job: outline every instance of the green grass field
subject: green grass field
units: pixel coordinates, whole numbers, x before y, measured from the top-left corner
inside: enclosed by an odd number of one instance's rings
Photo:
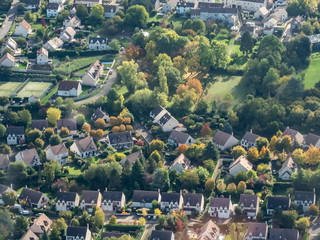
[[[315,83],[317,83],[320,79],[319,74],[320,76],[320,55],[313,57],[312,58],[311,62],[308,68],[304,71],[302,72],[305,72],[304,84],[306,89],[314,87]]]
[[[28,82],[26,86],[25,86],[18,92],[17,97],[22,97],[20,98],[29,97],[33,95],[37,97],[40,97],[44,92],[44,91],[50,87],[51,83],[43,82]]]
[[[15,90],[23,83],[21,82],[0,82],[0,96],[3,97],[9,97],[14,91]]]

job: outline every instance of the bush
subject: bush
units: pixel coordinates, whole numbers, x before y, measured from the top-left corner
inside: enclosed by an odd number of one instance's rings
[[[109,231],[116,231],[128,233],[129,232],[134,232],[138,230],[139,231],[143,231],[145,227],[144,226],[134,225],[124,225],[116,224],[112,225],[108,224],[106,226],[106,230]]]

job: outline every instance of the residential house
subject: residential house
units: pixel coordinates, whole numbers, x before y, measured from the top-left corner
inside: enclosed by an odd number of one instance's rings
[[[258,35],[257,31],[257,27],[255,26],[251,26],[247,25],[245,26],[241,26],[240,29],[240,34],[242,37],[245,32],[249,32],[252,37],[257,37]]]
[[[219,238],[220,232],[220,228],[211,220],[209,220],[206,224],[202,226],[197,235],[197,240],[218,240]]]
[[[100,208],[102,201],[102,196],[99,190],[98,191],[84,190],[82,192],[80,204],[80,207],[82,210],[87,209],[89,213],[91,213],[93,209],[93,206],[95,206],[98,208]]]
[[[116,133],[112,134],[108,134],[106,138],[106,142],[107,144],[115,149],[129,149],[134,145],[134,141],[133,143],[131,132],[127,131],[125,132]]]
[[[195,7],[195,3],[193,2],[178,1],[176,7],[176,12],[180,15],[184,15],[189,11]]]
[[[204,21],[211,20],[217,20],[225,22],[232,26],[236,26],[238,22],[238,9],[236,8],[222,7],[204,7],[196,9],[191,9],[191,19],[194,19],[199,18]]]
[[[82,158],[86,158],[91,156],[95,156],[98,152],[98,150],[93,140],[93,138],[88,136],[88,137],[81,139],[76,140],[71,146],[70,149],[71,152],[73,152]]]
[[[166,231],[156,230],[152,230],[150,240],[173,240],[175,239],[174,235],[172,231]]]
[[[103,194],[102,210],[105,211],[115,211],[123,207],[126,203],[126,198],[123,192],[111,191],[107,191],[107,188]]]
[[[64,143],[61,144],[53,146],[48,146],[46,150],[46,157],[49,161],[53,159],[58,160],[56,161],[60,163],[59,164],[63,166],[64,165],[67,163],[68,158],[69,154],[68,155],[68,150],[65,145]]]
[[[258,11],[261,7],[267,7],[267,0],[223,0],[222,3],[226,6],[224,7],[229,7],[238,8],[242,10],[251,11],[249,12],[254,12]]]
[[[71,16],[77,15],[76,14],[76,7],[72,7],[70,11]]]
[[[55,3],[49,2],[47,5],[47,17],[55,17],[62,11],[64,7],[63,8],[63,4]]]
[[[132,200],[132,205],[130,205],[134,208],[152,208],[152,201],[156,200],[159,204],[161,201],[161,197],[160,190],[156,191],[150,191],[134,190]]]
[[[15,159],[17,162],[21,161],[25,163],[27,167],[32,167],[40,165],[42,165],[41,161],[40,163],[40,158],[38,154],[36,149],[34,148],[30,149],[29,149],[18,152],[16,156],[15,155]]]
[[[77,128],[76,119],[74,118],[65,118],[63,119],[58,119],[57,122],[57,132],[59,133],[61,131],[62,127],[64,127],[68,129],[69,130],[69,134],[72,135],[76,135],[77,133]]]
[[[105,5],[103,6],[104,8],[104,14],[106,18],[113,18],[117,12],[118,12],[120,7],[118,6],[120,5],[107,4],[109,5]]]
[[[56,206],[56,211],[66,211],[74,209],[74,208],[79,206],[80,199],[78,193],[74,192],[61,192],[61,191],[57,193]]]
[[[280,22],[284,23],[286,22],[288,18],[288,14],[285,8],[283,7],[279,7],[274,9],[274,13],[271,14],[271,17],[279,19]]]
[[[140,151],[134,152],[130,154],[123,158],[120,162],[123,166],[124,165],[128,162],[131,165],[129,166],[133,166],[133,164],[138,160],[136,159],[140,159],[145,160],[145,158],[141,149]]]
[[[25,38],[27,38],[28,35],[31,34],[32,30],[31,25],[25,20],[24,20],[18,24],[15,29],[14,34],[14,35],[21,36]]]
[[[104,69],[104,65],[99,61],[98,60],[91,64],[90,66],[83,77],[82,78],[82,84],[85,85],[92,86],[96,86],[100,78],[103,74]]]
[[[38,208],[38,209],[42,208],[49,203],[49,199],[46,195],[41,192],[36,191],[25,187],[26,188],[23,188],[20,194],[18,199],[21,200],[26,200],[29,205],[34,208]]]
[[[40,240],[40,239],[35,233],[34,234],[30,228],[29,228],[25,234],[19,239],[22,240]]]
[[[172,130],[172,131],[168,139],[168,144],[174,147],[178,147],[182,144],[189,146],[194,143],[195,143],[195,141],[189,134],[181,132],[176,130]]]
[[[78,4],[83,4],[88,7],[91,7],[98,4],[101,5],[102,5],[102,0],[75,0],[75,4],[77,5]]]
[[[314,188],[312,192],[306,191],[295,191],[295,196],[294,201],[295,205],[302,207],[303,211],[306,212],[309,207],[316,204],[316,195],[315,190]]]
[[[269,240],[299,240],[299,231],[296,229],[292,229],[276,228],[272,228],[270,229]]]
[[[9,164],[10,164],[9,155],[7,154],[3,155],[0,155],[0,170],[4,171],[8,170]]]
[[[302,145],[304,140],[304,139],[303,135],[299,132],[295,130],[288,127],[287,127],[283,133],[282,135],[282,139],[285,136],[290,136],[290,137],[292,141],[292,142],[296,142],[297,144]]]
[[[267,223],[249,222],[248,225],[248,230],[244,238],[244,240],[267,240],[268,231],[268,227]]]
[[[237,173],[242,172],[246,173],[251,170],[252,170],[253,164],[246,159],[242,154],[241,156],[230,164],[229,169],[229,174],[232,174],[230,175],[235,176]]]
[[[61,33],[60,38],[63,42],[69,42],[73,40],[76,34],[76,32],[72,27],[68,27]]]
[[[63,42],[60,38],[56,37],[50,40],[42,46],[47,50],[50,51],[54,51],[62,47],[63,43]]]
[[[168,212],[172,212],[173,210],[177,211],[182,209],[183,205],[183,197],[181,192],[179,193],[172,193],[165,192],[161,193],[161,202],[160,207],[161,205],[161,210]]]
[[[249,218],[256,219],[257,214],[259,209],[259,199],[258,195],[240,194],[239,206],[240,206],[243,213],[244,214]]]
[[[157,123],[163,115],[167,113],[168,111],[164,108],[161,106],[159,105],[154,108],[154,109],[150,111],[150,117],[153,122],[153,123]]]
[[[39,8],[41,4],[41,0],[22,0],[22,2],[26,4],[25,9],[28,10],[38,9]]]
[[[15,55],[16,51],[18,50],[18,46],[15,40],[10,37],[6,40],[6,41],[2,46],[0,50],[0,54],[3,55],[5,51],[9,51],[11,53],[9,54]]]
[[[1,57],[0,60],[0,66],[10,68],[14,67],[16,65],[15,62],[15,57],[10,54],[11,53],[7,53]]]
[[[160,0],[151,0],[151,2],[153,9],[157,11],[160,7],[161,5],[161,4]]]
[[[89,49],[92,50],[104,50],[109,49],[108,43],[108,39],[105,37],[101,37],[97,36],[99,37],[89,37]]]
[[[296,163],[293,161],[292,157],[288,157],[286,161],[282,164],[282,166],[278,173],[280,179],[284,180],[285,181],[289,181],[291,177],[292,174],[297,172],[298,167]]]
[[[264,6],[260,8],[259,9],[259,10],[254,13],[254,18],[257,19],[262,19],[266,18],[269,13],[269,10]]]
[[[196,214],[200,214],[204,209],[204,198],[202,194],[190,193],[185,193],[184,195],[183,193],[184,205],[184,210],[187,215]]]
[[[48,121],[47,119],[43,119],[41,120],[32,120],[31,125],[31,129],[37,129],[41,131],[42,133],[47,127],[48,129]]]
[[[223,151],[227,149],[231,148],[236,145],[237,145],[239,141],[232,135],[228,133],[224,132],[218,130],[214,136],[213,137],[213,141],[216,145],[219,150]]]
[[[95,112],[93,114],[91,118],[92,121],[94,122],[98,119],[100,118],[104,120],[106,123],[109,122],[109,114],[108,114],[99,107],[100,108],[97,108]]]
[[[300,16],[296,16],[298,17],[293,18],[291,22],[291,31],[292,33],[296,33],[296,34],[300,32],[300,28],[301,26],[304,22],[303,18]]]
[[[169,112],[167,112],[162,116],[158,122],[158,125],[162,127],[162,131],[166,132],[170,132],[171,131],[180,124],[179,123]]]
[[[38,236],[42,235],[44,232],[45,231],[46,233],[50,232],[52,224],[53,223],[51,219],[47,217],[44,213],[41,213],[39,217],[34,220],[32,226],[31,224],[30,230]]]
[[[76,81],[60,81],[58,85],[58,96],[67,97],[77,97],[81,94],[82,90],[82,87],[80,82]]]
[[[303,146],[303,147],[308,148],[312,146],[317,147],[315,148],[320,148],[320,136],[310,133],[308,133],[304,139]]]
[[[72,19],[69,15],[63,22],[63,26],[66,28],[70,27],[75,29],[76,28],[80,26],[81,25],[81,21],[77,16],[73,16]]]
[[[175,169],[178,173],[179,174],[183,172],[185,170],[187,170],[191,168],[191,162],[182,152],[174,161],[169,168],[171,170]]]
[[[4,192],[9,191],[15,191],[11,188],[13,187],[9,187],[2,184],[0,184],[0,205],[4,204],[3,203],[3,201],[2,196]]]
[[[231,199],[231,197],[230,194],[228,198],[221,197],[219,198],[211,198],[210,201],[209,214],[211,217],[215,217],[219,218],[226,219],[230,218],[233,214],[233,209]]]
[[[7,144],[10,145],[17,145],[19,143],[24,143],[25,139],[25,128],[22,126],[8,126],[6,130],[7,140]]]
[[[46,49],[42,47],[43,48],[40,48],[37,52],[37,64],[41,65],[45,65],[48,64],[49,59],[49,55],[47,50]]]
[[[279,209],[283,211],[285,211],[289,209],[291,204],[291,200],[290,196],[288,197],[273,196],[269,196],[267,202],[268,200],[267,209],[267,215],[272,215],[275,210],[275,209]]]
[[[40,98],[34,95],[32,95],[28,98],[28,102],[30,103],[34,103],[40,101]]]
[[[162,7],[161,12],[164,13],[172,12],[172,10],[176,7],[177,3],[180,0],[169,0],[165,2],[162,5]]]
[[[76,226],[68,226],[66,233],[66,240],[93,240],[91,232],[88,227]]]
[[[249,132],[247,131],[243,137],[241,141],[241,146],[246,150],[250,149],[251,148],[256,148],[256,141],[260,136],[256,134],[252,133],[252,128]]]
[[[55,3],[64,4],[66,0],[49,0],[49,3]]]
[[[264,23],[264,28],[263,33],[267,35],[273,34],[276,26],[277,26],[278,22],[278,19],[271,17],[269,20]]]

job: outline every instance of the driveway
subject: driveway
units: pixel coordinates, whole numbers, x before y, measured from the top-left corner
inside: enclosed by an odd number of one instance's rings
[[[135,122],[135,132],[139,133],[145,140],[149,145],[152,142],[153,138],[150,132],[141,124],[137,122]]]
[[[17,16],[18,10],[19,0],[13,0],[10,10],[9,10],[6,18],[4,22],[3,23],[2,28],[0,30],[0,40],[4,38],[11,28],[14,21],[16,14]]]
[[[315,219],[311,221],[309,229],[309,237],[310,235],[309,239],[311,240],[316,239],[316,235],[317,237],[320,233],[320,220],[318,217],[316,218]]]

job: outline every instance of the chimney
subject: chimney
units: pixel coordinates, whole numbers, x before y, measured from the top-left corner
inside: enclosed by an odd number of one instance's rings
[[[107,186],[105,189],[105,192],[107,192]]]
[[[252,133],[252,129],[250,129],[250,133]]]
[[[313,192],[315,193],[315,188],[313,188]]]
[[[11,182],[10,187],[13,191],[13,184]]]
[[[231,134],[233,137],[233,132]]]
[[[184,194],[183,193],[181,189],[180,190],[180,195]]]
[[[89,229],[89,223],[87,223],[87,229]]]
[[[62,192],[61,188],[59,188],[59,192]]]
[[[290,194],[288,194],[289,199],[290,198]]]
[[[158,193],[160,193],[160,189],[158,189]]]
[[[229,199],[231,200],[231,195],[229,195]]]
[[[100,189],[98,189],[97,190],[100,194]]]
[[[25,187],[26,188],[28,188],[26,184]]]

